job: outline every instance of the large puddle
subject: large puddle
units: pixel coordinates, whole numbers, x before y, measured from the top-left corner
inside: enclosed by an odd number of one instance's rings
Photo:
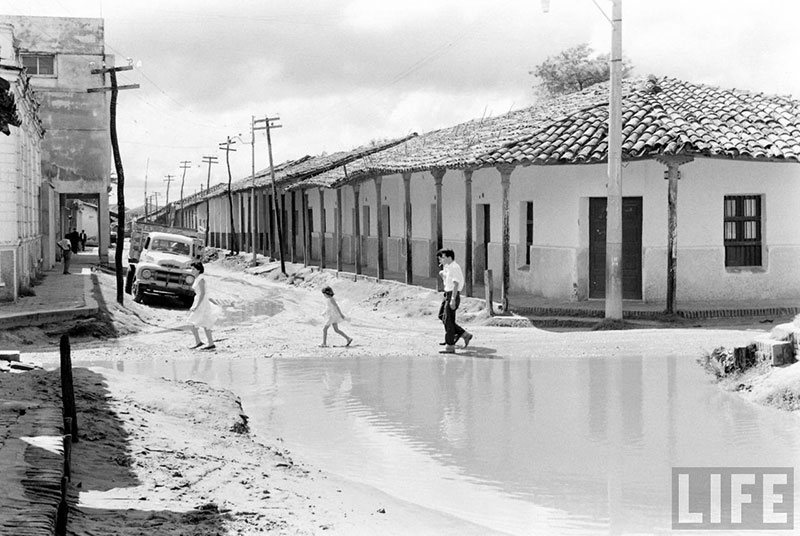
[[[672,532],[671,471],[674,466],[794,467],[800,460],[800,417],[754,406],[718,390],[692,359],[667,356],[615,358],[483,359],[452,357],[445,359],[410,358],[282,359],[226,360],[213,357],[184,362],[163,361],[88,363],[140,374],[199,380],[235,391],[241,398],[254,432],[269,442],[279,437],[298,460],[380,489],[396,497],[513,534],[663,534]],[[800,496],[795,501],[795,511],[800,513]]]

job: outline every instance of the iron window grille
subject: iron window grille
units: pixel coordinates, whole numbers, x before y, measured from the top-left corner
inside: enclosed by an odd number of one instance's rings
[[[762,242],[761,197],[756,195],[744,195],[740,196],[724,196],[724,233],[725,267],[751,267],[762,266]]]

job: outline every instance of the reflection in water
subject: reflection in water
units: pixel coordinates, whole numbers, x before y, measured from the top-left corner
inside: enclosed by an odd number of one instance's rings
[[[675,356],[614,358],[487,360],[458,357],[443,359],[383,358],[234,360],[200,358],[191,362],[146,362],[125,364],[133,372],[203,380],[239,393],[254,430],[268,440],[282,436],[287,447],[318,467],[375,486],[399,498],[441,510],[511,534],[670,533],[671,511],[670,473],[673,466],[795,466],[800,459],[800,418],[746,404],[712,385],[693,361]]]

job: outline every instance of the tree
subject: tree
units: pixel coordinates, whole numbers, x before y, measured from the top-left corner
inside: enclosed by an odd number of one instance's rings
[[[609,80],[610,76],[610,54],[594,55],[594,51],[588,44],[584,43],[563,51],[555,56],[549,57],[528,74],[534,74],[541,82],[533,88],[544,97],[552,97],[580,91],[591,85]],[[627,77],[633,69],[628,59],[623,59],[622,68],[623,77]]]

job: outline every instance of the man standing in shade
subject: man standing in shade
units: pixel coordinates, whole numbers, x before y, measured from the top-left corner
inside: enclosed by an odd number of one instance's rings
[[[464,277],[460,266],[455,262],[453,249],[440,249],[437,253],[438,262],[442,267],[441,275],[444,283],[444,294],[438,317],[443,321],[445,332],[445,348],[444,353],[455,353],[455,343],[461,337],[464,341],[465,349],[472,339],[473,335],[466,331],[456,323],[456,312],[460,304],[460,293],[464,285]]]
[[[71,257],[72,253],[72,248],[70,240],[66,236],[61,240],[56,243],[58,248],[61,250],[61,253],[63,265],[63,274],[69,274],[70,262]]]

